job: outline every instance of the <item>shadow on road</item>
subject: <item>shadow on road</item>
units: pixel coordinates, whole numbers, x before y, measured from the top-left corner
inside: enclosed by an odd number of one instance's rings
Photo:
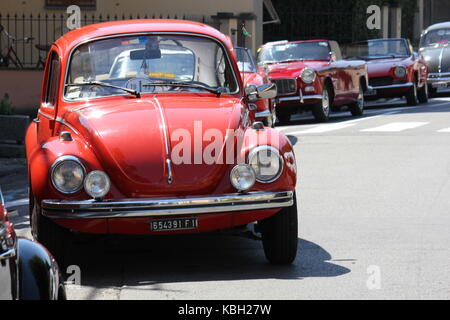
[[[107,237],[91,236],[78,238],[78,243],[73,244],[69,249],[66,255],[68,265],[78,265],[81,269],[83,286],[101,287],[122,286],[144,286],[178,282],[243,280],[262,279],[300,279],[312,277],[336,277],[350,272],[350,269],[329,262],[332,258],[328,252],[317,244],[303,239],[299,239],[299,250],[297,258],[292,266],[274,266],[266,262],[260,241],[236,237],[213,235],[184,235],[182,236],[138,237],[127,237],[121,236]]]

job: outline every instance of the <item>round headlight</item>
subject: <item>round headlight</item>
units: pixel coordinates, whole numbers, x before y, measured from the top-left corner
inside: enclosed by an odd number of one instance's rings
[[[91,171],[86,177],[84,183],[85,192],[95,199],[104,197],[108,193],[110,189],[110,180],[106,173],[102,171]]]
[[[248,165],[237,165],[231,170],[230,177],[231,184],[239,191],[245,191],[251,188],[254,184],[256,179],[254,170]]]
[[[309,68],[306,68],[302,70],[301,74],[301,78],[303,82],[309,84],[313,82],[315,80],[316,74],[314,70]]]
[[[279,178],[282,172],[284,162],[277,149],[273,147],[269,146],[260,146],[255,148],[250,152],[248,161],[250,165],[254,170],[256,175],[256,181],[263,183],[269,183],[274,181]]]
[[[60,192],[66,194],[72,194],[78,192],[83,186],[83,182],[85,174],[85,170],[83,166],[80,161],[76,157],[72,156],[64,156],[57,159],[52,166],[51,173],[51,180],[54,187]]]
[[[406,68],[402,66],[397,66],[395,69],[395,76],[398,78],[404,78],[406,75]]]

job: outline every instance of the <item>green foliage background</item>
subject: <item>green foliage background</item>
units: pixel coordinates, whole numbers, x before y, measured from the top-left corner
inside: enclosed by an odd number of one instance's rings
[[[418,36],[413,34],[413,28],[415,16],[417,9],[417,0],[313,0],[273,0],[273,3],[280,17],[282,24],[278,25],[271,24],[264,27],[264,41],[285,40],[293,40],[319,38],[324,38],[336,40],[344,43],[353,41],[362,40],[379,37],[379,30],[367,30],[366,23],[368,17],[367,8],[371,5],[377,5],[381,7],[384,5],[391,5],[398,3],[402,8],[402,36],[412,40]]]

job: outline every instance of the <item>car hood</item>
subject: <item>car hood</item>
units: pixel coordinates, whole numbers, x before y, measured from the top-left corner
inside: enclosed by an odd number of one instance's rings
[[[300,76],[301,72],[304,68],[311,68],[316,70],[324,66],[328,65],[328,62],[324,61],[295,61],[295,62],[272,64],[268,66],[269,70],[268,75],[272,78],[282,78],[286,77],[291,78],[296,78]]]
[[[450,73],[450,47],[448,44],[447,46],[433,47],[421,49],[421,52],[428,64],[430,73]]]
[[[72,112],[72,119],[67,119],[76,126],[91,146],[100,162],[117,188],[128,197],[144,197],[157,195],[209,193],[212,187],[217,185],[227,168],[222,164],[206,165],[200,156],[200,164],[194,164],[196,170],[193,170],[194,156],[196,148],[204,148],[211,142],[201,139],[208,129],[219,130],[225,138],[228,129],[236,129],[239,125],[243,108],[239,99],[227,97],[217,97],[193,95],[168,95],[151,98],[129,99],[127,101],[103,103],[95,107],[80,108],[77,112]],[[185,145],[191,148],[191,163],[176,164],[172,158],[172,183],[168,182],[169,170],[167,165],[168,153],[170,158],[172,150],[179,150],[181,140],[180,135],[188,139]]]
[[[390,74],[390,70],[395,66],[399,66],[404,65],[407,59],[403,58],[391,58],[387,59],[377,59],[369,60],[367,61],[368,71],[369,77],[376,77],[385,76],[389,74]]]

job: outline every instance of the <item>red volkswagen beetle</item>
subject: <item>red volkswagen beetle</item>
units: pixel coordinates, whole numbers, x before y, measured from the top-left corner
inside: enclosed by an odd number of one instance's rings
[[[390,38],[388,39],[374,39],[353,44],[347,49],[347,54],[349,58],[366,60],[368,65],[369,79],[370,88],[365,93],[367,99],[405,97],[408,105],[414,106],[420,103],[426,103],[428,100],[428,87],[427,83],[428,71],[428,66],[424,59],[413,51],[411,44],[407,39],[399,38]]]
[[[271,99],[277,95],[273,84],[243,86],[229,38],[213,28],[199,23],[171,20],[130,20],[91,25],[69,32],[52,44],[45,67],[41,101],[38,115],[27,131],[26,144],[30,184],[30,199],[32,234],[59,257],[63,255],[70,231],[101,234],[135,234],[152,235],[208,232],[257,222],[256,230],[261,232],[265,254],[270,262],[280,264],[292,263],[297,251],[296,165],[292,145],[285,136],[255,120],[255,111],[248,105],[260,99]]]

